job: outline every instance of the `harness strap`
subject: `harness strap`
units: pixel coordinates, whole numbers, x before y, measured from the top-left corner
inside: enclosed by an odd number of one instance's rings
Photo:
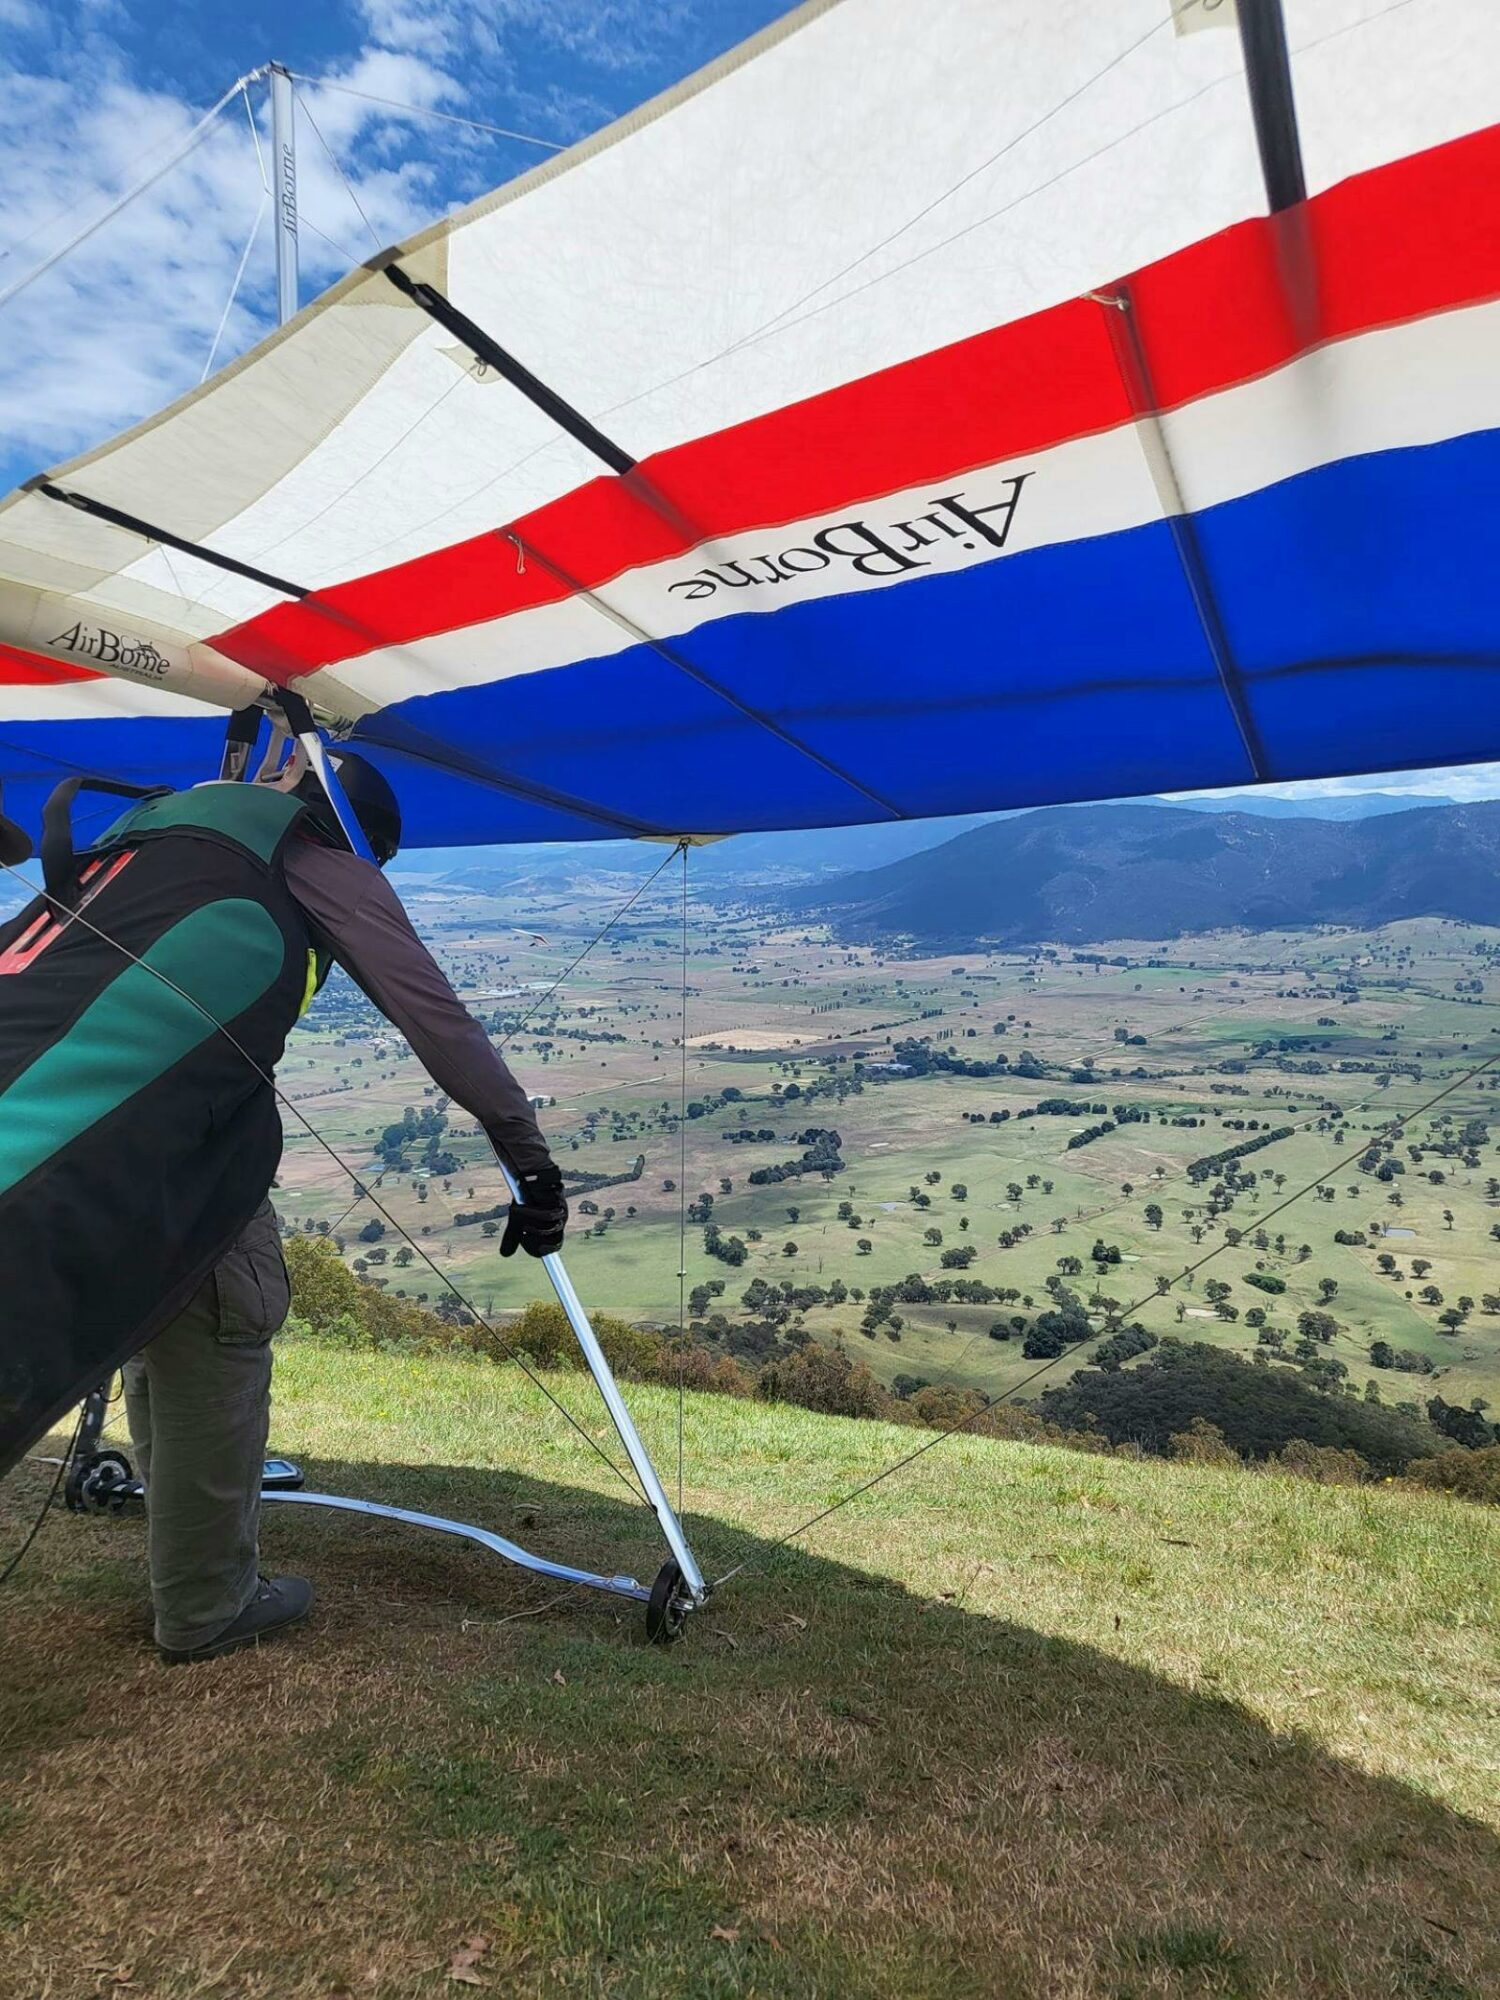
[[[73,804],[81,790],[93,790],[136,801],[160,795],[166,788],[159,786],[143,786],[93,776],[77,776],[60,782],[49,796],[42,814],[42,836],[39,849],[46,892],[52,898],[70,907],[78,886],[71,818]]]

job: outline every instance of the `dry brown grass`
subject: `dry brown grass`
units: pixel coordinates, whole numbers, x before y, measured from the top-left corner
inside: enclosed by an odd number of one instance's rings
[[[1492,1584],[1500,1521],[1446,1501],[962,1443],[904,1489],[839,1517],[825,1557],[793,1555],[728,1590],[680,1649],[655,1653],[604,1602],[572,1597],[531,1619],[502,1622],[555,1593],[460,1547],[345,1517],[269,1514],[267,1559],[315,1574],[323,1600],[310,1630],[260,1654],[169,1672],[148,1648],[140,1600],[141,1527],[128,1521],[54,1521],[5,1602],[0,1738],[0,1997],[10,2000],[116,1993],[172,2000],[395,2000],[459,1990],[448,1970],[475,1937],[474,1977],[503,1995],[1017,1996],[1017,2000],[1486,2000],[1500,1989],[1500,1854]],[[507,1372],[291,1351],[284,1369],[277,1441],[349,1458],[349,1434],[379,1436],[385,1463],[329,1464],[326,1480],[514,1527],[557,1549],[644,1566],[642,1522],[603,1491],[548,1480],[561,1459]],[[723,1526],[736,1510],[795,1512],[891,1449],[880,1427],[706,1401],[691,1412],[706,1544],[725,1559],[744,1545]],[[43,1488],[30,1467],[1,1494],[6,1541]]]

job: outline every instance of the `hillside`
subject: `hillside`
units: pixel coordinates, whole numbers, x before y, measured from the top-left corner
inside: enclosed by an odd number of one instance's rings
[[[1015,815],[997,814],[741,835],[714,842],[694,851],[693,876],[700,888],[712,891],[735,885],[795,885],[855,871],[872,871],[950,841],[968,831]],[[641,874],[642,849],[636,841],[604,841],[504,847],[408,849],[392,865],[391,874],[414,885],[441,881],[448,889],[506,894],[550,894],[563,888],[634,881]],[[1448,804],[1441,796],[1368,793],[1288,799],[1265,792],[1211,794],[1174,801],[1146,801],[1201,813],[1240,812],[1263,817],[1352,820]]]
[[[1220,793],[1146,801],[1194,811],[1235,812],[1281,819],[1315,819],[1335,821],[1352,821],[1456,803],[1441,793],[1402,793],[1368,792],[1283,797],[1267,792],[1249,791]]]
[[[773,1559],[768,1542],[911,1447],[913,1432],[740,1401],[688,1397],[686,1514],[710,1573],[753,1559],[673,1651],[649,1650],[605,1600],[560,1593],[455,1543],[348,1516],[267,1511],[266,1563],[311,1574],[322,1596],[314,1624],[273,1649],[167,1674],[143,1643],[141,1522],[55,1516],[8,1590],[0,1710],[7,1779],[0,1857],[1,1993],[221,1995],[226,2000],[415,2000],[478,1986],[512,1996],[750,1996],[778,2000],[1026,1996],[1026,2000],[1350,2000],[1350,1995],[1477,2000],[1500,1989],[1496,1656],[1500,1514],[1388,1487],[1351,1490],[1244,1471],[1129,1461],[956,1437]],[[660,1552],[642,1514],[510,1368],[288,1343],[280,1351],[273,1441],[327,1486],[482,1521],[558,1554],[649,1573]],[[9,1548],[50,1473],[33,1463],[0,1490],[0,1536]],[[672,1391],[630,1388],[643,1431],[666,1456],[676,1423]],[[562,1390],[592,1420],[582,1382]]]
[[[1321,923],[1371,927],[1417,916],[1443,916],[1483,923],[1500,922],[1500,801],[1414,810],[1346,822],[1193,812],[1154,804],[1046,809],[991,823],[902,861],[788,894],[784,903],[797,913],[824,912],[843,938],[902,935],[930,942],[1092,943],[1123,938],[1163,939],[1228,927],[1293,929]]]

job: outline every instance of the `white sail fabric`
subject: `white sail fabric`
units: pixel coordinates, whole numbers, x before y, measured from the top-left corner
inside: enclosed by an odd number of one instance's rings
[[[1130,684],[1152,664],[1183,687],[1342,654],[1338,634],[1275,640],[1276,659],[1237,659],[1233,608],[1198,617],[1213,550],[1184,584],[1181,536],[1161,561],[1160,589],[1130,603],[1093,545],[1229,506],[1367,457],[1438,447],[1497,424],[1485,303],[1500,291],[1500,249],[1482,240],[1435,292],[1402,278],[1406,236],[1472,192],[1475,233],[1494,230],[1472,156],[1447,152],[1490,129],[1500,97],[1500,22],[1489,0],[1286,0],[1312,250],[1296,346],[1239,357],[1245,320],[1274,316],[1256,287],[1270,251],[1224,234],[1265,220],[1266,196],[1232,10],[1199,0],[815,0],[699,77],[391,254],[645,470],[624,480],[376,269],[359,271],[166,414],[48,476],[50,483],[276,580],[234,574],[31,490],[0,506],[0,769],[16,780],[79,762],[179,778],[209,753],[198,729],[159,727],[293,679],[327,713],[426,772],[419,824],[431,839],[702,829],[943,810],[1400,761],[1413,747],[1298,731],[1212,690],[1220,731],[1114,690],[1086,727],[1114,731],[1122,754],[1036,774],[1044,732],[1004,756],[994,702],[1108,679],[1119,618],[1157,624]],[[1110,353],[1130,276],[1141,273],[1139,330],[1166,380],[1191,346],[1179,411],[1165,417]],[[959,490],[985,526],[971,548],[944,516],[944,575],[911,529],[896,568],[835,529],[885,535]],[[1417,755],[1495,755],[1492,695],[1446,687]],[[1115,592],[1091,630],[1048,632],[1041,561],[1073,548],[1079,591]],[[1389,212],[1390,311],[1337,303],[1376,214]],[[868,630],[875,597],[943,640],[901,677]],[[774,589],[692,584],[716,563],[759,563]],[[1425,642],[1394,611],[1372,650],[1405,660]],[[905,782],[901,752],[956,765],[944,781]],[[1485,649],[1469,626],[1430,637],[1433,656]],[[703,762],[729,752],[745,782],[700,783]],[[976,724],[966,749],[940,716]],[[431,773],[452,772],[451,811]]]

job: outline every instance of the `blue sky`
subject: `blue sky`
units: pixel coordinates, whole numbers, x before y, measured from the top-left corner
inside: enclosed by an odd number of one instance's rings
[[[560,143],[575,141],[687,74],[786,11],[787,0],[424,0],[272,0],[248,6],[203,0],[0,0],[0,292],[73,235],[186,136],[198,117],[240,76],[270,60],[416,107],[441,109]],[[112,434],[199,381],[263,191],[244,101],[234,101],[187,159],[81,248],[0,311],[0,491]],[[339,163],[336,170],[304,116],[298,120],[304,302],[374,247],[339,175],[346,175],[383,244],[528,168],[543,151],[303,83],[300,98]],[[272,323],[273,277],[270,231],[263,217],[216,354],[218,366]],[[248,93],[263,136],[268,115],[264,85]]]

